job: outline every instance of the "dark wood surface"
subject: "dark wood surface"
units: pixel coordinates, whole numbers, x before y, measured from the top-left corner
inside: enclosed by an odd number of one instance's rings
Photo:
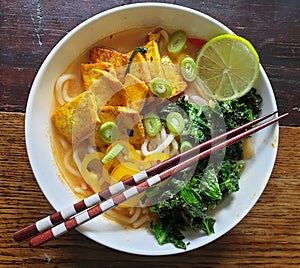
[[[12,111],[25,112],[26,102],[32,82],[38,69],[45,58],[58,41],[77,25],[91,16],[107,9],[126,4],[146,1],[69,1],[66,5],[66,1],[1,1],[1,13],[0,36],[1,40],[0,53],[0,74],[1,78],[0,97],[0,111]],[[282,1],[276,0],[265,1],[255,0],[240,1],[236,0],[228,0],[224,1],[212,0],[201,1],[195,0],[183,0],[181,1],[154,1],[158,2],[175,3],[201,11],[219,20],[238,34],[245,37],[251,41],[259,53],[263,65],[272,83],[277,100],[280,112],[290,112],[290,116],[284,120],[284,124],[292,126],[300,124],[299,113],[300,106],[299,101],[300,41],[300,25],[299,21],[300,7],[300,0],[286,0]]]
[[[157,257],[146,257],[126,254],[107,248],[92,241],[74,231],[40,248],[31,249],[26,243],[15,243],[12,238],[15,231],[54,211],[38,187],[29,164],[25,147],[24,120],[28,95],[34,78],[42,62],[58,41],[77,25],[86,19],[102,11],[121,5],[147,1],[122,1],[118,0],[106,1],[12,1],[2,0],[0,18],[0,267],[138,267],[142,266],[147,267],[242,267],[246,265],[253,267],[300,267],[300,213],[299,209],[300,177],[300,149],[298,140],[300,133],[300,0],[269,1],[253,0],[240,1],[236,0],[204,0],[156,1],[181,5],[201,11],[221,21],[236,33],[249,39],[259,52],[262,64],[269,77],[275,93],[280,113],[289,112],[289,116],[281,122],[279,150],[273,173],[265,191],[255,206],[242,222],[225,235],[209,245],[190,252],[173,256]]]

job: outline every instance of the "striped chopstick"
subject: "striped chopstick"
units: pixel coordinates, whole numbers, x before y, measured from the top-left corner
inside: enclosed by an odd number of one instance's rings
[[[56,226],[37,235],[29,240],[29,246],[36,247],[45,243],[50,240],[54,239],[72,229],[115,207],[138,194],[143,192],[149,188],[165,180],[175,173],[186,168],[200,160],[206,158],[211,154],[220,150],[264,128],[288,115],[287,113],[286,113],[257,126],[236,135],[227,140],[220,143],[200,153],[190,157],[184,161],[177,164],[157,174],[134,186],[133,186],[122,192],[113,196],[107,200],[96,205]]]
[[[64,208],[60,211],[46,217],[16,232],[14,236],[15,241],[20,242],[48,229],[89,208],[101,202],[106,200],[112,196],[125,190],[129,186],[133,186],[150,177],[164,170],[169,167],[178,163],[189,157],[209,148],[213,144],[224,140],[235,135],[272,116],[278,112],[274,111],[248,123],[240,127],[233,129],[214,138],[198,145],[180,154],[174,156],[157,165],[151,167],[138,173],[135,175],[123,181],[121,181],[98,193],[96,193],[76,203]]]
[[[141,172],[129,179],[111,186],[105,191],[93,195],[81,201],[39,221],[17,232],[14,237],[16,241],[25,239],[41,231],[41,233],[30,240],[30,246],[37,246],[43,243],[61,235],[67,231],[93,218],[114,207],[139,193],[144,191],[151,186],[167,178],[175,172],[181,170],[198,161],[210,155],[211,153],[221,149],[275,122],[288,114],[283,115],[251,129],[245,132],[242,132],[254,124],[263,120],[277,113],[273,112],[234,130],[225,133],[203,144],[183,153],[176,157],[171,158],[145,171]],[[222,142],[211,148],[196,155],[191,154],[209,148],[215,142],[220,141],[227,137],[231,137],[231,139]],[[61,217],[66,221],[51,228],[55,224],[51,221],[62,221]],[[190,158],[180,163],[179,160],[183,158]],[[70,219],[69,218],[75,215],[78,211],[82,213]],[[170,168],[165,170],[170,163],[174,165]],[[132,185],[136,185],[126,190],[126,186]],[[109,197],[113,196],[100,204],[98,203]],[[93,207],[83,212],[81,212],[91,206]],[[169,162],[168,165],[164,162]],[[237,137],[233,135],[238,134]],[[123,191],[122,194],[118,192]]]

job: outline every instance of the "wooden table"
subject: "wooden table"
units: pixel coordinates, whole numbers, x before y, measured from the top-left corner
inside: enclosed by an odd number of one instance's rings
[[[299,143],[300,127],[300,85],[299,81],[300,63],[300,2],[296,0],[283,0],[263,1],[255,0],[239,1],[199,0],[155,1],[174,3],[196,9],[214,17],[225,24],[238,34],[244,36],[252,42],[259,52],[262,63],[272,83],[277,100],[280,113],[289,112],[289,116],[281,121],[278,157],[270,180],[264,192],[253,209],[238,225],[225,235],[214,242],[196,250],[178,255],[159,257],[144,257],[119,252],[100,245],[73,231],[62,237],[39,248],[30,248],[26,242],[16,243],[12,238],[15,231],[54,211],[40,190],[31,170],[26,153],[24,133],[24,120],[26,103],[32,82],[43,60],[58,41],[75,26],[95,14],[110,8],[126,4],[147,1],[69,1],[66,5],[66,1],[15,1],[7,0],[1,2],[0,37],[0,207],[0,267],[124,267],[181,267],[185,266],[198,267],[242,267],[246,264],[250,267],[300,267],[300,212],[299,208],[300,186],[300,147]]]

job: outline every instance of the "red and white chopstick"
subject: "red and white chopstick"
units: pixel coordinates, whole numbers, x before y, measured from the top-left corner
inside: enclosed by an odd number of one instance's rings
[[[200,160],[208,156],[212,153],[232,144],[245,137],[279,120],[288,114],[285,114],[271,120],[246,131],[244,130],[276,113],[277,112],[273,112],[247,124],[223,134],[213,139],[179,155],[169,159],[153,167],[141,172],[125,181],[116,184],[111,186],[105,191],[95,194],[83,200],[37,222],[17,232],[14,237],[16,241],[20,241],[34,235],[38,232],[42,232],[35,237],[29,240],[30,245],[35,247],[61,235],[71,229],[78,226],[87,221],[118,205],[123,202],[154,185],[164,180],[176,172],[183,169]],[[231,138],[216,145],[216,146],[209,148],[213,143],[222,141],[226,136]],[[97,204],[110,196],[113,196],[100,204]],[[52,226],[63,220],[66,221],[53,227]],[[70,218],[79,212],[83,212],[74,217]],[[180,162],[178,161],[185,158],[185,161]],[[129,185],[133,187],[126,190]],[[200,151],[205,149],[207,151]],[[200,154],[195,155],[196,152]]]
[[[135,185],[142,181],[171,166],[174,165],[188,157],[207,149],[213,144],[224,140],[229,137],[235,135],[277,113],[277,111],[275,111],[259,118],[246,124],[241,127],[232,130],[196,146],[190,150],[182,153],[166,160],[158,165],[149,168],[123,181],[121,181],[98,193],[96,193],[84,199],[40,220],[16,232],[14,236],[15,241],[19,242],[29,238],[30,237],[46,230],[89,208],[107,199],[116,194],[125,190],[129,186]]]

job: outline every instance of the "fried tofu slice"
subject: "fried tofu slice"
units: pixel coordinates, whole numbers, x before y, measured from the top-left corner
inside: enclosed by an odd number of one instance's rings
[[[187,85],[180,73],[180,68],[179,66],[174,64],[168,56],[163,56],[161,60],[163,71],[164,71],[165,79],[171,84],[172,88],[172,93],[170,97],[171,98],[175,97],[181,93],[186,89]]]
[[[87,91],[82,93],[60,108],[53,114],[51,118],[54,125],[63,136],[71,143],[76,144],[84,140],[90,136],[93,132],[96,124],[99,120],[97,109],[96,100],[94,95],[91,91]]]
[[[92,85],[90,86],[88,90],[94,93],[96,99],[97,107],[99,108],[106,105],[119,106],[127,106],[129,101],[129,98],[126,92],[123,88],[123,86],[121,82],[113,75],[109,72],[98,70],[101,74],[97,80],[94,80]]]
[[[151,76],[152,79],[156,77],[166,78],[162,67],[161,58],[157,42],[153,40],[151,41],[150,41],[143,47],[147,48],[147,52],[145,54],[146,60],[148,64],[149,69]]]
[[[124,89],[129,97],[129,107],[139,112],[141,112],[144,106],[145,102],[149,89],[147,85],[144,82],[133,75],[129,73],[126,76],[124,85]]]
[[[92,85],[94,81],[99,79],[105,72],[109,72],[116,76],[115,71],[115,70],[112,64],[108,62],[96,62],[98,63],[85,64],[81,64],[81,68],[82,76],[83,80],[84,90],[88,90],[91,85]]]
[[[160,38],[161,35],[160,30],[162,30],[162,28],[157,28],[155,31],[151,32],[150,31],[147,35],[149,41],[154,41],[159,42]]]
[[[90,60],[95,63],[104,61],[105,62],[110,62],[115,66],[123,66],[127,64],[129,57],[129,55],[127,54],[112,50],[104,48],[98,47],[94,47],[96,48],[91,49],[90,56]]]
[[[148,64],[145,57],[141,53],[137,52],[132,59],[128,69],[128,73],[130,73],[133,75],[146,83],[149,83],[151,79],[151,74],[149,69]],[[129,54],[131,58],[131,56],[133,52],[132,50]]]
[[[125,73],[128,61],[130,56],[129,54],[125,54],[120,52],[108,49],[97,47],[96,47],[91,50],[90,55],[90,59],[93,63],[106,62],[110,63],[114,67],[116,74],[117,78],[121,81],[124,82]]]
[[[102,124],[106,122],[115,122],[118,127],[119,135],[118,139],[121,140],[127,141],[131,144],[136,146],[140,146],[144,142],[145,138],[145,133],[144,128],[140,114],[135,110],[126,107],[118,106],[105,106],[100,109],[98,114],[100,121],[96,124],[95,135],[95,142],[96,146],[100,146],[107,145],[107,143],[103,141],[99,135],[99,131]]]

